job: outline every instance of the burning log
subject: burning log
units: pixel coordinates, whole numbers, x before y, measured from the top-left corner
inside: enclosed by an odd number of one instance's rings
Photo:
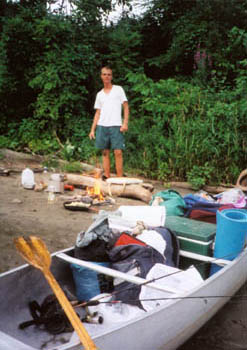
[[[124,185],[116,184],[110,184],[101,180],[102,179],[97,179],[93,177],[82,175],[70,174],[66,174],[66,179],[69,184],[73,185],[78,186],[78,185],[86,187],[95,187],[95,182],[97,181],[103,194],[110,196],[115,196],[138,199],[147,203],[150,201],[152,196],[151,192],[153,189],[151,185],[148,189],[144,187],[146,184],[139,183],[135,184],[122,184]]]

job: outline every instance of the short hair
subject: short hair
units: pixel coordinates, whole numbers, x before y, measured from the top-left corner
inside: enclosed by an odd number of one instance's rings
[[[103,66],[101,69],[102,72],[102,69],[105,69],[113,71],[112,70],[112,69],[110,65],[105,65],[107,66]]]

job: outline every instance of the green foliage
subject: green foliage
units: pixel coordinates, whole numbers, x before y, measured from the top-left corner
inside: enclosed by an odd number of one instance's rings
[[[25,18],[12,18],[5,22],[1,33],[0,50],[0,100],[4,103],[1,103],[0,122],[0,131],[5,133],[8,128],[8,121],[17,121],[24,117],[23,99],[28,104],[32,102],[32,95],[27,85],[27,81],[28,71],[31,67],[31,54],[27,55],[27,47],[32,40],[28,32],[30,28],[25,22]],[[28,67],[24,71],[24,64]]]
[[[81,23],[89,25],[97,25],[104,15],[109,13],[112,9],[112,2],[109,0],[103,0],[105,1],[99,0],[70,0],[70,2],[73,6],[75,8],[74,13],[75,14],[77,18]]]
[[[86,81],[90,72],[94,58],[94,53],[87,44],[77,44],[73,27],[69,22],[60,20],[56,18],[46,18],[37,25],[36,30],[36,37],[40,37],[39,41],[43,40],[44,50],[42,57],[36,67],[34,78],[29,82],[30,86],[38,92],[34,115],[42,123],[48,122],[51,128],[56,130],[59,135],[70,136],[67,125],[73,116],[82,114],[85,110],[86,100],[88,92],[86,88]]]
[[[164,162],[160,164],[158,164],[157,174],[157,178],[158,180],[167,181],[170,177],[170,171],[169,164],[165,162]]]
[[[209,163],[207,163],[203,166],[200,166],[194,165],[191,170],[187,172],[187,178],[188,182],[192,185],[192,189],[197,190],[202,189],[212,178],[213,173],[214,169],[211,167],[210,167]]]
[[[233,92],[225,92],[217,93],[203,90],[199,87],[188,83],[171,79],[154,82],[142,74],[129,73],[128,78],[133,87],[133,95],[130,101],[132,118],[130,130],[127,137],[128,156],[126,160],[130,167],[134,166],[146,176],[157,177],[165,180],[178,178],[182,179],[186,178],[187,174],[191,173],[190,179],[203,185],[208,177],[207,168],[214,175],[213,182],[231,182],[241,170],[241,164],[246,164],[246,153],[244,149],[246,142],[246,132],[244,126],[244,119],[240,115],[240,107],[246,112],[246,98],[236,101]],[[238,96],[241,92],[242,80],[239,81]],[[198,174],[203,171],[205,175]]]
[[[8,128],[9,126],[9,128],[8,132],[4,135],[0,135],[0,146],[1,148],[18,149],[19,145],[18,138],[16,135],[16,127],[17,127],[16,123],[9,123]]]
[[[40,154],[45,154],[54,152],[58,151],[60,147],[53,133],[51,133],[49,129],[44,130],[41,123],[36,119],[27,118],[22,120],[20,124],[16,125],[17,130],[16,137],[20,146],[29,148],[32,152]]]
[[[62,171],[69,173],[81,173],[83,169],[81,164],[78,162],[68,162],[62,165]]]
[[[45,155],[44,160],[42,164],[43,166],[49,169],[58,169],[59,167],[59,162],[57,158],[57,157],[52,154],[50,154],[46,156]]]
[[[146,71],[149,76],[155,79],[167,78],[179,74],[192,76],[194,68],[194,57],[199,43],[206,51],[210,55],[212,60],[212,75],[208,81],[208,84],[214,76],[214,84],[222,86],[226,84],[232,84],[235,74],[236,63],[245,57],[245,48],[236,51],[232,50],[231,35],[232,30],[235,26],[242,30],[246,30],[246,18],[247,0],[240,1],[232,0],[225,1],[219,0],[169,0],[165,1],[159,0],[152,0],[149,8],[144,15],[142,23],[143,27],[143,46],[146,48],[144,54],[146,58],[147,67]]]
[[[140,56],[141,42],[141,35],[138,26],[135,21],[132,21],[127,18],[123,18],[119,23],[108,28],[107,35],[107,41],[111,43],[107,53],[105,54],[105,58],[106,62],[109,62],[113,69],[113,76],[114,82],[116,77],[117,84],[124,85],[127,89],[126,82],[126,77],[129,72],[138,69],[142,60]]]
[[[39,154],[44,154],[56,152],[59,148],[59,146],[56,140],[48,132],[47,134],[43,134],[40,138],[36,139],[34,139],[28,143],[29,149],[33,152]]]
[[[9,144],[9,140],[8,137],[4,136],[5,135],[0,135],[0,148],[11,148]]]
[[[74,153],[75,149],[75,145],[74,147],[67,139],[66,143],[63,148],[60,152],[60,154],[62,157],[64,159],[68,161],[72,160],[73,158]]]
[[[97,151],[96,152],[94,141],[91,141],[88,136],[89,134],[93,118],[93,116],[86,115],[81,117],[75,117],[71,118],[70,123],[69,121],[67,133],[71,136],[65,141],[73,147],[73,152],[69,156],[69,160],[83,160],[87,162],[91,163],[91,159],[95,159]],[[63,158],[67,158],[63,156]],[[60,151],[63,152],[65,151]]]
[[[20,150],[27,148],[33,152],[48,155],[47,164],[56,161],[56,155],[70,162],[82,160],[94,164],[98,164],[98,154],[92,141],[88,138],[94,112],[93,106],[96,93],[101,87],[99,68],[109,62],[114,69],[114,83],[123,85],[130,103],[130,124],[126,139],[127,150],[124,154],[125,168],[138,174],[166,181],[187,178],[198,187],[210,181],[235,182],[239,173],[247,164],[246,144],[247,136],[246,125],[247,103],[246,93],[247,79],[246,67],[247,19],[247,0],[238,1],[204,0],[152,0],[142,18],[129,17],[126,10],[118,23],[105,26],[105,19],[115,3],[110,0],[70,0],[73,7],[71,15],[65,15],[61,7],[56,14],[46,10],[43,0],[34,0],[30,2],[5,2],[4,16],[0,16],[0,146]],[[132,0],[119,0],[114,2],[131,6]]]

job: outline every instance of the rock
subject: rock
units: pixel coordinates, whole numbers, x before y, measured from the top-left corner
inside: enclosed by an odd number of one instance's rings
[[[20,199],[16,198],[14,199],[13,199],[11,203],[16,204],[21,204],[22,202]]]

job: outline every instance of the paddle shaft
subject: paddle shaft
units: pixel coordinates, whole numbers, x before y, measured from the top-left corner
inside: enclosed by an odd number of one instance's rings
[[[221,259],[213,257],[206,256],[195,253],[182,250],[179,251],[180,256],[181,256],[197,260],[202,261],[209,263],[213,263],[220,266],[224,266],[229,264],[233,261],[222,259]]]
[[[62,307],[66,314],[73,327],[77,333],[83,345],[85,350],[97,350],[96,346],[93,342],[73,308],[63,291],[54,277],[50,270],[51,261],[51,257],[47,248],[44,242],[39,238],[34,236],[30,236],[29,238],[20,237],[15,239],[14,242],[17,249],[24,259],[28,261],[28,263],[41,270],[49,284]]]
[[[54,277],[49,269],[45,268],[42,269],[44,275],[52,289],[58,300],[65,312],[71,323],[73,327],[77,333],[82,343],[85,348],[85,350],[96,350],[97,348],[84,327],[81,321],[74,310],[72,306],[65,295],[63,291]]]
[[[68,262],[72,263],[91,269],[100,273],[124,280],[137,285],[143,285],[146,287],[161,291],[167,292],[172,294],[177,293],[177,289],[167,286],[159,285],[156,281],[155,283],[143,278],[125,273],[106,267],[90,262],[75,258],[69,256],[63,253],[58,253],[60,254],[56,254],[56,257],[60,258]]]

